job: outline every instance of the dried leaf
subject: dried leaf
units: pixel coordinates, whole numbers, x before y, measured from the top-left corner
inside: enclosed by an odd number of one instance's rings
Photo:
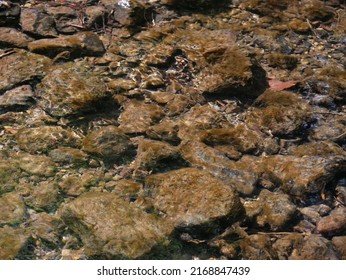
[[[291,81],[283,82],[278,80],[272,79],[270,80],[269,81],[269,85],[270,89],[277,90],[283,90],[288,89],[294,86],[299,82],[297,81]]]

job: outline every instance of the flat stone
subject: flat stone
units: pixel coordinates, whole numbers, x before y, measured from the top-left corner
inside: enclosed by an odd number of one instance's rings
[[[54,57],[60,53],[65,52],[69,52],[71,58],[83,56],[97,56],[102,55],[105,51],[103,44],[99,37],[95,33],[91,32],[82,32],[75,35],[67,36],[61,36],[56,38],[50,39],[42,39],[31,42],[28,45],[29,50],[35,53],[46,55],[50,57]]]
[[[17,30],[17,29],[5,27],[0,27],[0,46],[3,47],[10,47],[25,48],[27,47],[29,42],[33,41],[34,39],[23,33]]]
[[[38,103],[39,106],[53,116],[58,116],[77,115],[83,112],[95,111],[95,105],[106,97],[106,87],[99,74],[91,69],[90,65],[83,64],[66,63],[62,65],[59,65],[46,75],[39,85],[38,84],[36,93],[39,98]]]
[[[92,192],[81,196],[74,200],[63,205],[58,211],[61,218],[68,227],[79,235],[83,242],[87,255],[92,255],[103,254],[109,256],[133,259],[139,258],[150,251],[156,244],[162,244],[173,229],[168,222],[160,219],[152,214],[148,214],[132,204],[127,203],[116,194]]]
[[[17,49],[13,52],[0,58],[0,92],[10,89],[19,84],[24,84],[22,83],[28,82],[36,78],[40,78],[44,76],[50,65],[51,60],[47,57],[31,53],[24,50]]]
[[[25,205],[23,200],[19,194],[10,192],[12,193],[10,193],[4,194],[4,195],[0,197],[0,225],[3,224],[18,224],[22,222],[26,213]]]
[[[173,221],[176,226],[182,227],[209,224],[209,225],[218,220],[234,221],[241,217],[243,208],[236,192],[230,187],[207,172],[194,168],[183,168],[178,170],[147,176],[145,180],[145,192],[153,201],[153,208],[161,212],[166,216]]]
[[[71,130],[67,130],[59,126],[39,126],[41,127],[23,128],[18,131],[16,135],[16,139],[19,146],[22,150],[32,153],[46,153],[55,148],[59,146],[69,146],[73,147],[77,147],[80,141],[80,137],[75,133]]]
[[[2,228],[0,228],[0,259],[3,260],[11,260],[16,258],[16,257],[22,248],[23,249],[26,244],[28,240],[29,236],[25,231],[24,229],[19,228],[17,229],[6,226]]]

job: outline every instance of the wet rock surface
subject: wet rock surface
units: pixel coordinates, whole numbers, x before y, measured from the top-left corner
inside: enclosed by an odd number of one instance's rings
[[[0,259],[324,259],[345,259],[346,210],[346,76],[345,43],[346,17],[344,1],[270,1],[266,0],[218,1],[206,0],[192,1],[34,1],[5,1],[0,10]]]

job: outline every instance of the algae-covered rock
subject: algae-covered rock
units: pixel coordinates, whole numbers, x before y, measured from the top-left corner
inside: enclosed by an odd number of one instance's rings
[[[29,50],[33,52],[53,57],[57,55],[62,52],[69,52],[71,57],[77,57],[86,55],[91,56],[97,56],[102,55],[105,51],[103,44],[99,37],[95,33],[91,32],[82,32],[75,35],[67,36],[62,36],[57,38],[49,39],[42,39],[31,42],[28,45]]]
[[[87,164],[89,157],[87,154],[80,150],[75,148],[65,147],[60,147],[49,152],[49,157],[56,163],[63,165],[67,165],[77,167],[82,166]]]
[[[293,195],[301,195],[309,193],[316,193],[322,190],[323,187],[339,172],[344,172],[345,168],[345,157],[334,156],[328,157],[308,156],[300,157],[276,155],[277,156],[270,156],[264,159],[264,164],[263,166],[268,177],[275,181],[279,181],[282,185],[282,189],[286,192]]]
[[[140,139],[138,142],[137,156],[135,160],[135,164],[136,168],[153,169],[161,164],[164,164],[164,161],[172,161],[172,164],[174,161],[178,162],[180,156],[177,148],[168,144],[168,143],[157,141],[145,139]]]
[[[32,153],[38,153],[36,152],[45,153],[59,146],[69,146],[76,147],[80,140],[77,134],[70,130],[67,130],[59,126],[39,126],[41,127],[25,128],[21,129],[17,132],[16,137],[17,142],[20,148],[25,151]]]
[[[259,199],[252,203],[251,208],[256,210],[250,211],[252,212],[250,216],[254,216],[258,225],[262,227],[268,226],[272,231],[282,230],[286,227],[290,227],[289,223],[292,221],[295,216],[296,212],[296,207],[287,194],[277,193],[273,193],[265,189],[261,191],[261,192],[258,198]],[[246,206],[245,209],[249,209]]]
[[[160,120],[164,115],[164,113],[160,106],[153,104],[147,104],[143,102],[135,100],[132,100],[124,105],[124,111],[120,114],[119,118],[120,128],[126,133],[143,133],[152,125],[156,122]]]
[[[37,95],[39,98],[38,102],[39,106],[52,115],[57,116],[77,115],[83,112],[95,111],[95,105],[103,100],[106,96],[106,87],[102,79],[102,77],[87,64],[83,64],[65,63],[65,64],[57,66],[50,72],[45,77],[37,87]]]
[[[16,85],[25,83],[30,81],[34,79],[43,77],[48,69],[51,61],[49,58],[37,54],[33,54],[24,50],[15,49],[13,53],[0,57],[0,92],[10,89]]]
[[[44,240],[57,244],[60,240],[60,234],[61,234],[64,227],[64,226],[61,220],[57,217],[53,215],[42,212],[42,213],[33,214],[30,218],[29,223],[30,228],[34,235]]]
[[[0,196],[3,192],[7,192],[13,190],[17,182],[20,171],[18,167],[15,162],[16,161],[1,159],[0,162]]]
[[[317,235],[312,235],[304,237],[303,241],[299,242],[295,248],[292,252],[292,255],[288,258],[291,260],[334,260],[338,259],[337,255],[333,248],[332,242],[329,240],[324,238]]]
[[[267,260],[276,259],[276,252],[273,250],[271,242],[270,236],[266,235],[254,234],[252,234],[241,240],[239,244],[240,245],[241,253],[244,259],[249,260]]]
[[[259,175],[254,169],[250,167],[251,165],[246,166],[240,165],[233,161],[229,160],[227,156],[221,151],[208,146],[204,143],[193,141],[182,142],[179,148],[183,158],[193,166],[198,167],[203,167],[207,171],[227,184],[233,187],[242,194],[249,195],[255,191]]]
[[[346,236],[336,236],[338,237],[333,237],[332,241],[333,245],[335,248],[340,257],[340,259],[345,260],[346,260]]]
[[[107,126],[91,132],[87,135],[83,141],[83,150],[89,153],[94,155],[99,156],[108,160],[113,160],[120,159],[125,153],[130,151],[132,147],[129,137],[124,134],[123,130],[115,126]]]
[[[39,9],[31,8],[22,8],[20,16],[20,24],[24,32],[30,33],[34,35],[45,36],[52,37],[57,36],[57,32],[55,28],[55,22],[54,17],[45,13],[43,9],[37,8]]]
[[[36,185],[32,187],[32,188],[29,195],[25,199],[25,203],[32,208],[37,209],[50,209],[54,208],[54,205],[58,197],[58,188],[57,183],[54,182],[44,181]]]
[[[94,192],[83,195],[74,200],[63,205],[59,210],[60,217],[68,227],[79,235],[83,242],[87,255],[93,255],[104,254],[102,255],[124,258],[138,258],[151,250],[154,246],[163,242],[170,233],[172,229],[168,222],[158,218],[152,214],[146,213],[135,206],[127,203],[116,194]]]
[[[0,225],[3,224],[17,224],[22,222],[26,213],[25,205],[23,200],[19,194],[15,193],[7,193],[0,197]]]
[[[41,176],[48,177],[54,176],[57,170],[56,166],[49,157],[36,155],[26,154],[18,154],[16,157],[16,161],[19,168],[24,171],[30,174]]]
[[[312,120],[311,112],[311,108],[307,102],[303,100],[303,98],[297,94],[291,92],[267,90],[267,91],[258,97],[255,102],[253,107],[246,114],[246,120],[249,125],[260,128],[264,133],[269,131],[274,135],[291,135],[298,132]]]
[[[170,219],[178,226],[191,226],[209,224],[221,219],[225,219],[230,221],[234,221],[241,216],[243,208],[241,204],[238,196],[234,190],[207,172],[194,168],[183,168],[178,170],[147,176],[145,182],[145,191],[149,197],[153,200],[153,206],[156,210],[161,212]]]
[[[0,228],[0,259],[3,260],[8,260],[15,259],[18,254],[23,247],[24,247],[28,240],[29,235],[28,235],[24,229],[19,228],[17,229],[5,226],[6,227]]]

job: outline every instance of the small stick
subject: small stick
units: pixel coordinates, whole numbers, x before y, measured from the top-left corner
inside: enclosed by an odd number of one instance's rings
[[[15,53],[15,50],[9,50],[7,51],[3,52],[5,53],[0,54],[0,58],[2,58],[13,53]]]

